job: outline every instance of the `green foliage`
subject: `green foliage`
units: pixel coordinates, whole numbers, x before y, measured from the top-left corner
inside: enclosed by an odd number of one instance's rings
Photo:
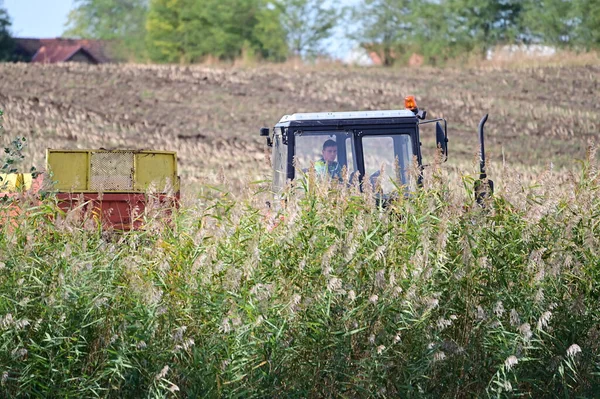
[[[17,137],[9,143],[9,145],[3,148],[0,157],[0,174],[9,174],[22,172],[19,167],[21,163],[25,158],[24,151],[27,145],[27,141],[25,137]],[[2,123],[4,112],[0,109],[0,138],[4,130]],[[35,167],[31,167],[29,171],[31,173],[36,177],[38,173]],[[4,187],[7,182],[3,182],[3,178],[0,177],[0,192]]]
[[[367,49],[376,51],[381,57],[384,65],[392,65],[397,57],[408,52],[408,48],[412,43],[416,15],[414,11],[419,1],[409,0],[364,0],[352,10],[352,20],[358,22],[359,30],[351,36],[363,43]]]
[[[578,0],[577,5],[578,13],[581,18],[581,24],[578,25],[578,34],[580,46],[585,49],[600,49],[600,4],[594,0]]]
[[[586,49],[600,48],[600,6],[597,1],[589,0],[575,0],[567,2],[560,0],[530,0],[526,2],[527,8],[524,18],[531,34],[536,40],[567,48]]]
[[[340,8],[326,7],[322,1],[318,0],[275,0],[272,4],[279,13],[277,20],[281,23],[286,35],[289,46],[294,55],[305,57],[312,57],[322,53],[323,51],[322,45],[324,40],[331,37],[333,28],[336,26],[343,16],[344,12],[344,8]]]
[[[147,0],[75,0],[75,8],[69,13],[65,35],[71,37],[91,38],[114,41],[113,46],[117,57],[124,58],[143,58],[145,42],[145,23],[148,10]]]
[[[184,43],[178,44],[181,36],[179,26],[181,20],[179,10],[182,8],[181,1],[153,0],[151,2],[146,24],[147,35],[147,47],[150,58],[155,61],[170,62],[177,62],[182,56],[182,50],[178,47],[183,47]]]
[[[15,44],[10,32],[11,21],[6,9],[3,8],[3,2],[4,1],[0,0],[0,62],[7,61],[12,61],[14,58],[14,54]]]
[[[272,61],[283,61],[287,58],[289,51],[288,41],[286,39],[286,32],[280,19],[280,13],[276,8],[264,6],[260,8],[257,18],[257,22],[253,30],[253,35],[257,43],[259,43],[259,52],[264,59]]]
[[[19,173],[18,166],[19,162],[25,158],[23,151],[26,145],[26,138],[22,137],[18,137],[11,142],[8,147],[5,147],[3,152],[4,152],[0,170],[1,173]]]
[[[538,186],[524,187],[515,182],[503,188],[484,211],[474,204],[471,190],[456,196],[438,176],[426,181],[424,189],[381,210],[370,195],[353,188],[308,184],[304,196],[291,195],[280,211],[265,209],[261,195],[235,200],[221,192],[196,207],[181,210],[170,227],[158,219],[149,218],[145,230],[121,234],[103,233],[94,227],[92,215],[58,214],[51,199],[21,214],[14,223],[4,223],[0,236],[0,369],[2,389],[6,396],[166,397],[175,394],[184,397],[546,397],[593,397],[600,387],[600,253],[600,205],[598,165],[584,162],[580,175],[557,190],[550,177]],[[472,180],[465,178],[466,187],[472,187]]]
[[[429,64],[437,64],[475,51],[484,57],[487,49],[497,44],[512,43],[522,30],[521,25],[522,1],[454,0],[438,1],[390,0],[364,0],[354,11],[354,20],[360,21],[361,29],[353,36],[364,43],[365,47],[379,53],[385,65],[390,65],[396,62],[406,62],[413,52],[422,55]]]
[[[452,22],[451,35],[459,41],[464,41],[469,47],[475,49],[484,57],[487,49],[496,44],[506,44],[513,43],[519,34],[523,30],[520,24],[523,7],[523,0],[448,0],[448,8]]]
[[[211,56],[221,59],[234,59],[240,56],[245,45],[266,59],[278,60],[285,57],[287,49],[282,41],[277,39],[282,31],[273,13],[262,0],[205,0],[201,1],[181,0],[152,0],[150,6],[150,10],[146,24],[148,35],[147,45],[149,54],[152,60],[160,62],[172,62],[189,63],[197,61],[207,56]]]
[[[556,0],[445,0],[441,1],[385,0],[363,0],[354,10],[351,22],[358,23],[359,28],[351,36],[369,50],[377,52],[385,65],[406,62],[413,52],[422,55],[429,64],[440,64],[448,60],[475,54],[483,58],[488,50],[498,45],[526,43],[539,43],[586,50],[598,48],[600,37],[600,3],[593,0],[574,0],[570,1]]]
[[[456,59],[467,55],[473,51],[475,47],[474,43],[466,37],[465,32],[462,28],[458,18],[454,17],[452,7],[448,2],[428,1],[423,1],[414,5],[415,21],[412,31],[412,36],[408,41],[411,43],[410,50],[423,56],[425,63],[432,65],[442,65],[447,61]],[[400,60],[406,61],[406,56],[404,59],[400,58]]]
[[[600,49],[600,4],[594,0],[575,0],[576,15],[575,19],[576,23],[575,36],[578,47],[584,49]]]

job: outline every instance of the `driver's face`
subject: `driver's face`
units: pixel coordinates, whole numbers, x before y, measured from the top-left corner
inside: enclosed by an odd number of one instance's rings
[[[323,155],[323,159],[327,162],[334,162],[337,156],[337,147],[335,146],[332,146],[324,148],[322,153]]]

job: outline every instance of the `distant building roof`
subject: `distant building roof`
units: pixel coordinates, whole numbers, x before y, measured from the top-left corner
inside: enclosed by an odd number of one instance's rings
[[[29,56],[29,58],[33,57],[33,56],[39,49],[42,45],[40,39],[20,38],[16,38],[15,40],[18,52],[19,51],[25,56]]]
[[[116,61],[109,55],[109,44],[107,41],[86,39],[68,39],[62,38],[48,39],[26,38],[16,38],[17,55],[25,61],[40,62],[62,62],[66,61],[80,51],[96,63],[106,63]],[[40,61],[38,57],[42,57],[44,61]]]
[[[79,45],[67,46],[69,45],[56,45],[54,46],[42,46],[32,58],[31,62],[36,63],[55,63],[71,61],[76,54],[81,53],[90,63],[97,64],[100,62],[83,47]]]

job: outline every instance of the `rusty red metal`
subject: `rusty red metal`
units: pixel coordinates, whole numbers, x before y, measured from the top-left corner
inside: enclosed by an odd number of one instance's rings
[[[174,195],[162,194],[153,195],[142,193],[71,193],[60,192],[56,193],[57,204],[59,209],[65,212],[78,212],[83,217],[89,216],[95,219],[105,230],[109,229],[126,231],[134,229],[135,230],[143,228],[149,210],[163,221],[170,221],[173,208],[179,208],[180,194],[178,190]],[[13,200],[0,206],[0,225],[9,222],[16,228],[17,219],[23,212],[23,204],[27,203],[32,206],[40,205],[39,193],[43,186],[43,175],[41,174],[33,180],[30,188],[24,192],[4,193],[0,192],[0,198],[8,197]]]
[[[179,191],[174,197],[163,194],[152,196],[141,193],[57,193],[58,207],[66,212],[77,209],[86,215],[90,215],[102,224],[103,229],[129,230],[142,228],[144,224],[144,215],[149,205],[159,214],[162,220],[169,220],[171,216],[173,207],[178,207],[180,196]]]
[[[0,201],[4,201],[2,200],[8,197],[8,201],[0,205],[0,225],[4,225],[9,220],[13,228],[17,226],[17,217],[23,213],[23,204],[28,203],[34,206],[39,204],[39,198],[37,194],[43,186],[43,176],[39,175],[34,179],[32,181],[29,190],[21,192],[0,192]]]
[[[52,63],[67,62],[71,60],[76,54],[81,53],[90,63],[95,64],[99,63],[90,52],[80,45],[45,45],[40,48],[32,58],[31,62],[36,63]]]

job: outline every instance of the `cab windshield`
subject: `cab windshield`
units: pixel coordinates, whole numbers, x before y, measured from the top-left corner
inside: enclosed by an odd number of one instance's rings
[[[371,184],[373,190],[379,193],[388,194],[400,186],[410,184],[410,175],[409,171],[413,164],[413,143],[409,133],[397,133],[393,131],[382,131],[356,132],[357,136],[351,131],[342,132],[336,131],[326,132],[295,132],[295,145],[294,164],[296,173],[307,173],[312,166],[318,176],[328,176],[341,181],[346,168],[348,183],[357,177],[360,171],[364,171],[363,185],[366,183]],[[361,149],[364,165],[359,165],[357,154]]]

